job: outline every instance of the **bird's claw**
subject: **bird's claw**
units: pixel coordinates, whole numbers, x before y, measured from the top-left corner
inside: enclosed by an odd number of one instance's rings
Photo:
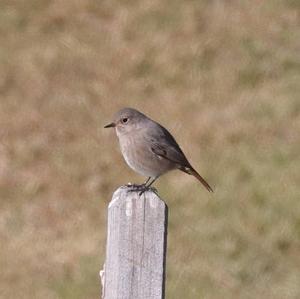
[[[157,189],[153,188],[154,187],[149,187],[145,184],[134,184],[128,183],[126,186],[130,188],[129,192],[138,192],[139,190],[139,196],[141,196],[144,192],[152,190],[150,191],[152,191],[156,193],[157,193]]]
[[[132,190],[129,191],[137,191],[141,189],[143,189],[147,186],[144,184],[139,184],[141,185],[137,184],[133,184],[129,183],[125,186],[128,187]]]

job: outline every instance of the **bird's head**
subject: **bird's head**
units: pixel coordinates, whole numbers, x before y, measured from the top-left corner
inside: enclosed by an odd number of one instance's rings
[[[104,128],[115,128],[118,136],[139,130],[142,126],[143,122],[148,120],[148,118],[143,114],[137,110],[132,108],[123,108],[115,114],[114,119],[113,117],[113,122],[105,126]]]

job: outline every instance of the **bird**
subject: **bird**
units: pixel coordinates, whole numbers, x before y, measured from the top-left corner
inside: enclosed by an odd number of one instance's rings
[[[114,128],[119,141],[121,152],[128,166],[141,175],[148,178],[142,185],[134,185],[141,189],[141,194],[146,190],[150,188],[153,183],[161,176],[170,171],[177,169],[195,177],[210,193],[214,191],[207,182],[192,166],[178,144],[175,139],[167,129],[141,112],[133,108],[126,107],[118,111],[113,117],[113,121],[103,128]]]

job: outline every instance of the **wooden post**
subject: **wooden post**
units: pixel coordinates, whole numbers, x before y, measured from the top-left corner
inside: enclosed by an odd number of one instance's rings
[[[132,187],[124,186],[116,190],[110,203],[108,209],[108,223],[106,253],[106,257],[104,269],[100,273],[102,284],[102,298],[107,299],[163,299],[165,290],[165,269],[166,259],[167,225],[168,209],[166,204],[162,201],[154,191],[148,190],[140,196],[138,191],[132,191]]]

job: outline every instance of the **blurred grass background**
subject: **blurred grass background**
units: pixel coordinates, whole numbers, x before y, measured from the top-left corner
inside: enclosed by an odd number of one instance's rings
[[[113,192],[119,185],[129,182],[140,182],[144,179],[130,170],[122,160],[114,132],[102,129],[116,110],[127,105],[138,108],[167,127],[174,135],[194,165],[216,190],[211,196],[191,177],[177,171],[161,178],[156,187],[169,206],[169,226],[167,268],[167,298],[260,298],[285,299],[300,298],[300,80],[300,2],[295,0],[250,1],[116,0],[107,1],[2,0],[0,6],[0,297],[8,299],[23,298],[62,298],[83,299],[99,298],[100,290],[98,274],[104,260],[106,221],[106,208]]]

